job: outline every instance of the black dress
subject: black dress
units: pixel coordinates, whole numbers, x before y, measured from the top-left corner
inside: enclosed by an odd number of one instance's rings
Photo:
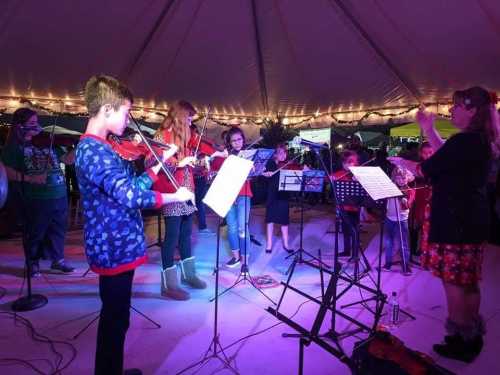
[[[279,172],[268,179],[268,189],[266,205],[266,223],[274,223],[282,225],[289,225],[289,200],[288,193],[284,191],[279,191]],[[271,158],[266,165],[266,171],[274,171],[278,169],[276,162]]]

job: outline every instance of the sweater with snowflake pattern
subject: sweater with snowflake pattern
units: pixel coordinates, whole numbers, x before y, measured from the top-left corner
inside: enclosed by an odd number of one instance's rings
[[[156,177],[151,171],[145,172],[142,176],[136,177],[131,163],[121,158],[106,140],[92,135],[83,135],[76,149],[76,157],[75,164],[84,218],[84,237],[86,254],[91,270],[101,275],[114,275],[132,270],[146,262],[145,241],[144,229],[140,209],[151,208],[157,208],[161,206],[162,198],[160,193],[149,190]]]

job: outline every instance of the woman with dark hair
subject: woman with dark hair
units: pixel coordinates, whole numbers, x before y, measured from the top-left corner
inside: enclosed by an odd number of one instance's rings
[[[38,117],[36,112],[28,108],[20,108],[13,113],[13,125],[2,153],[2,158],[5,164],[8,178],[10,182],[12,195],[17,193],[22,206],[21,211],[24,217],[24,242],[32,276],[39,275],[39,260],[46,254],[41,254],[42,249],[46,249],[52,262],[51,269],[65,273],[73,272],[74,268],[68,265],[64,260],[64,243],[67,227],[68,202],[64,175],[59,162],[70,164],[74,162],[74,152],[65,153],[60,150],[49,147],[36,147],[32,142],[33,137],[39,134],[42,130],[38,122]],[[49,246],[43,246],[45,240]]]
[[[423,250],[422,264],[442,280],[448,304],[448,317],[446,323],[447,334],[443,343],[434,345],[434,349],[439,355],[467,362],[473,361],[482,350],[485,329],[484,322],[479,313],[480,301],[480,290],[479,285],[484,248],[488,237],[488,206],[486,194],[486,186],[490,164],[500,153],[498,114],[495,107],[496,95],[492,94],[480,87],[473,87],[466,90],[454,92],[453,105],[450,110],[452,124],[461,131],[444,142],[440,137],[434,126],[435,115],[420,110],[417,115],[417,120],[435,152],[430,158],[418,164],[403,159],[393,158],[393,162],[413,170],[421,176],[429,179],[432,187],[429,239],[427,248]]]

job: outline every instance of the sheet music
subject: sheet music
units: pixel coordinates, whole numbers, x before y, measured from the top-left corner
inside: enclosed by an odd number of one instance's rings
[[[224,162],[220,170],[211,185],[208,191],[202,201],[211,208],[221,217],[225,217],[238,195],[253,166],[253,162],[233,155],[230,155]]]
[[[325,172],[320,170],[292,170],[282,169],[280,172],[278,190],[283,191],[295,191],[316,192],[321,192],[323,189]]]
[[[363,187],[372,199],[376,200],[400,196],[404,195],[399,189],[385,173],[380,167],[350,167],[349,169],[355,178]]]
[[[266,169],[266,165],[268,161],[274,153],[274,149],[269,149],[259,148],[255,149],[243,150],[239,152],[238,156],[248,160],[252,160],[254,164],[253,163],[254,168],[250,173],[249,177],[260,176]]]
[[[296,191],[296,192],[301,190],[302,182],[303,170],[291,170],[283,169],[280,170],[278,190],[281,191]]]

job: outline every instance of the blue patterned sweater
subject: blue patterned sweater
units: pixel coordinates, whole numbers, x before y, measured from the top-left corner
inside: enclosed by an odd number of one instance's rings
[[[144,229],[140,209],[147,208],[160,207],[162,199],[160,193],[149,190],[156,176],[147,172],[140,176],[136,177],[131,163],[123,159],[114,151],[106,140],[92,135],[83,135],[76,149],[76,159],[75,164],[84,217],[84,235],[86,255],[90,266],[93,271],[102,275],[114,275],[134,269],[146,261]]]

